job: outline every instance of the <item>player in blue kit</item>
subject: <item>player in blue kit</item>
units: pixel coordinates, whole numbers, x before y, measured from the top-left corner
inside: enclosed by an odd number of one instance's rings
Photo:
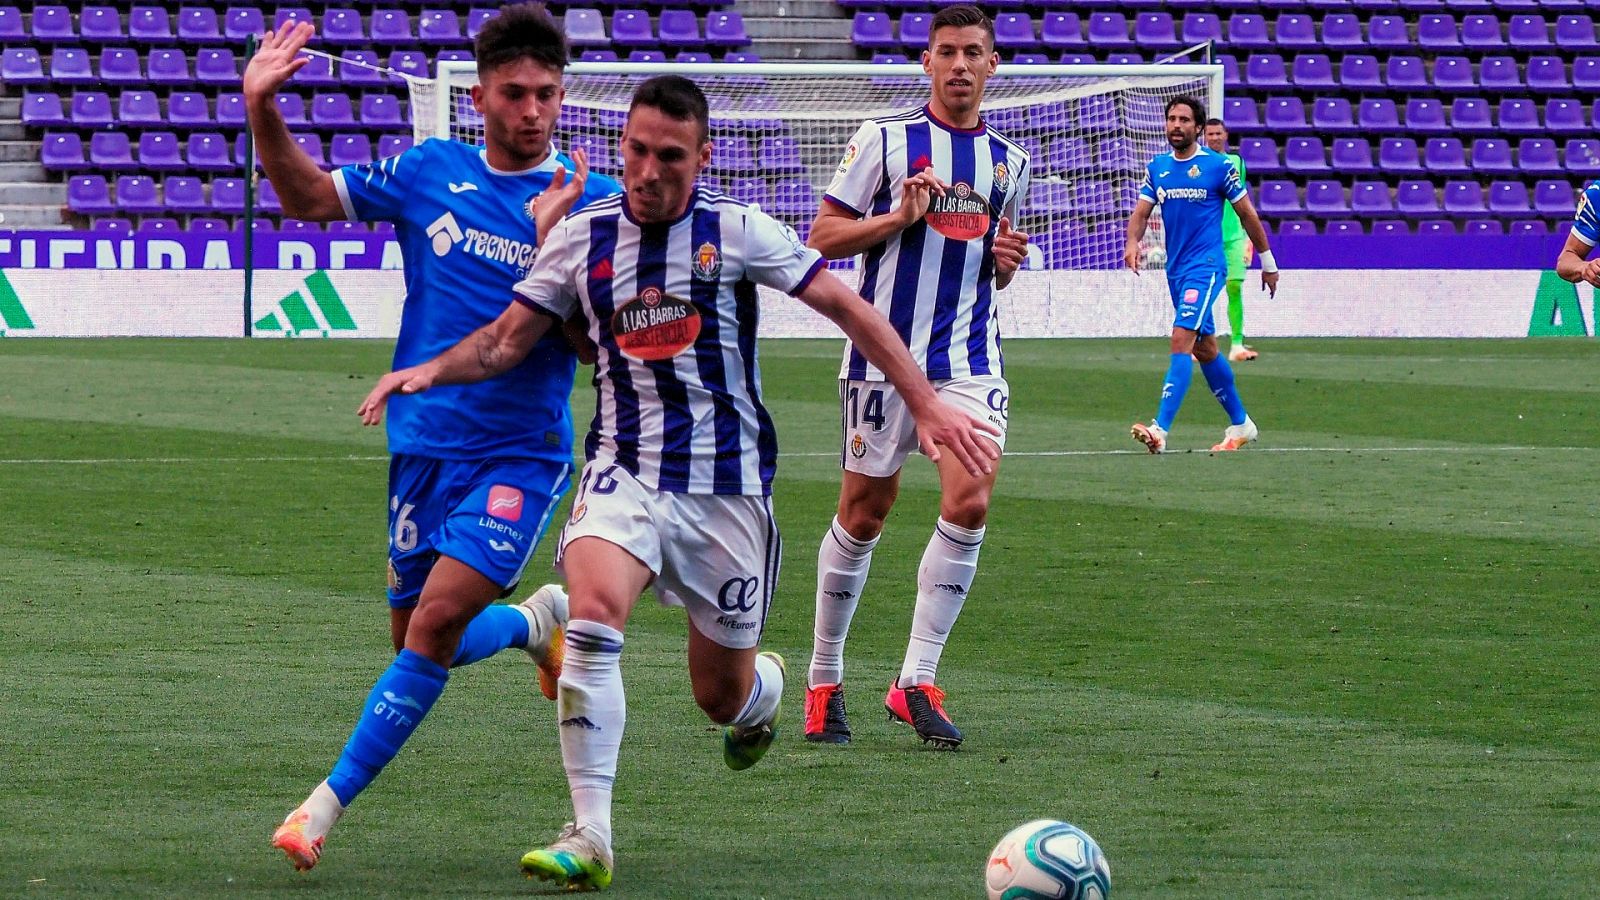
[[[1560,277],[1574,283],[1582,282],[1600,288],[1600,258],[1594,259],[1589,258],[1596,244],[1600,242],[1600,180],[1587,186],[1579,198],[1572,228],[1558,257],[1555,268]]]
[[[350,803],[392,759],[443,690],[450,667],[472,663],[512,646],[524,648],[539,663],[541,688],[553,700],[560,670],[566,597],[558,586],[548,584],[520,605],[490,605],[514,590],[558,502],[569,485],[572,435],[568,403],[574,372],[574,351],[558,333],[539,343],[522,363],[489,381],[396,400],[390,416],[389,606],[397,657],[373,688],[350,740],[330,775],[275,833],[273,842],[299,870],[316,865],[328,830]],[[296,146],[275,106],[274,94],[307,59],[296,55],[314,33],[307,23],[268,33],[244,76],[244,89],[262,163],[280,193],[286,214],[306,220],[394,221],[405,267],[406,299],[393,363],[399,367],[430,359],[497,317],[533,263],[539,238],[569,208],[618,191],[614,180],[587,176],[585,161],[556,153],[550,137],[563,97],[561,82],[568,55],[563,34],[541,5],[507,5],[481,31],[475,44],[481,84],[473,89],[473,103],[484,118],[486,147],[431,139],[395,157],[325,173]]]
[[[1220,229],[1224,202],[1231,204],[1262,262],[1262,288],[1275,296],[1279,273],[1265,231],[1234,166],[1224,155],[1211,151],[1196,141],[1206,113],[1198,99],[1178,96],[1166,105],[1166,124],[1172,152],[1152,159],[1128,224],[1125,263],[1137,275],[1140,269],[1140,245],[1153,209],[1159,203],[1166,237],[1168,285],[1175,311],[1170,347],[1171,356],[1157,414],[1152,424],[1134,423],[1131,435],[1154,454],[1166,450],[1168,434],[1192,378],[1193,361],[1197,361],[1212,392],[1229,416],[1230,423],[1221,442],[1210,448],[1214,451],[1235,451],[1257,438],[1258,432],[1237,393],[1230,365],[1218,352],[1212,309],[1225,289],[1228,268]]]

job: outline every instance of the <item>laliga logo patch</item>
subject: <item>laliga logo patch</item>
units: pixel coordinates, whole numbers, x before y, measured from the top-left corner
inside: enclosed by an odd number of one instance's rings
[[[1190,167],[1187,171],[1187,176],[1192,179],[1194,178],[1198,178],[1201,172],[1200,167],[1196,164]]]
[[[396,592],[402,589],[402,580],[392,559],[387,562],[387,584],[390,591]]]
[[[693,345],[701,330],[701,316],[690,301],[666,293],[658,287],[651,286],[643,289],[639,295],[618,308],[611,319],[611,330],[619,350],[628,357],[640,361],[653,361],[670,359]]]
[[[995,164],[993,172],[993,182],[996,188],[1004,192],[1009,190],[1011,186],[1011,182],[1009,170],[1004,162],[1000,162]]]
[[[1181,301],[1182,305],[1192,305],[1198,302],[1199,296],[1197,289],[1187,289],[1184,294]]]
[[[569,522],[575,524],[583,519],[586,513],[587,509],[586,503],[579,503],[572,509]]]
[[[842,175],[847,171],[859,155],[859,146],[853,141],[848,145],[844,155],[838,167],[837,172]]]
[[[850,451],[853,457],[859,459],[865,456],[866,449],[865,442],[860,433],[856,433],[853,437],[850,443]]]
[[[979,195],[966,182],[958,182],[945,195],[932,197],[925,218],[931,228],[945,237],[954,240],[969,241],[988,234],[992,217],[992,211],[987,199]]]
[[[721,272],[722,262],[719,250],[710,242],[704,242],[697,250],[693,261],[692,272],[692,277],[699,281],[713,282],[717,281]]]
[[[523,494],[519,489],[504,485],[493,485],[489,493],[486,512],[492,517],[511,522],[520,521],[523,508]]]

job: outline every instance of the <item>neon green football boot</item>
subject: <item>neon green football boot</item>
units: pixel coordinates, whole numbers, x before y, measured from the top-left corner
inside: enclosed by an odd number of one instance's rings
[[[782,704],[781,699],[770,720],[758,725],[747,727],[726,726],[723,731],[724,757],[726,764],[733,770],[743,770],[752,767],[765,755],[778,733],[777,724],[781,714]],[[768,657],[777,665],[781,672],[786,672],[786,665],[782,656],[773,652],[761,652],[760,656]]]
[[[521,867],[526,876],[552,881],[569,890],[580,891],[594,891],[606,889],[612,882],[614,860],[611,850],[595,837],[590,830],[569,822],[565,824],[556,841],[547,847],[530,851],[521,858]]]

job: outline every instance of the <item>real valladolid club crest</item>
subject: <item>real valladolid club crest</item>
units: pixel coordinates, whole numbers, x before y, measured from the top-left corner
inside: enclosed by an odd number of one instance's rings
[[[1198,178],[1201,172],[1200,167],[1196,164],[1191,166],[1187,171],[1188,178]]]
[[[1010,190],[1010,174],[1008,168],[1004,162],[999,162],[995,164],[993,172],[993,182],[995,187],[1003,192]]]
[[[855,458],[860,459],[865,455],[866,449],[864,440],[860,433],[856,433],[853,437],[850,443],[850,452]]]
[[[722,263],[720,253],[715,245],[710,242],[705,242],[697,249],[693,262],[692,270],[694,279],[705,281],[716,281],[720,275]]]

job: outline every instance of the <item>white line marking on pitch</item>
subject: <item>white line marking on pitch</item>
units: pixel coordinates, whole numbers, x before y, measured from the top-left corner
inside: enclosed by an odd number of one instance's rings
[[[389,456],[340,456],[177,457],[83,458],[0,458],[0,465],[74,465],[240,463],[299,462],[380,462],[389,460]],[[1336,453],[1359,454],[1390,453],[1454,453],[1458,454],[1532,452],[1592,452],[1600,448],[1579,446],[1451,446],[1337,447],[1260,447],[1239,451],[1245,455],[1279,453]],[[1079,449],[1048,451],[1011,451],[1004,454],[1008,458],[1038,458],[1127,455],[1146,456],[1148,451],[1127,449]],[[839,452],[807,452],[779,453],[782,458],[836,458]],[[1169,455],[1211,453],[1207,450],[1198,449],[1169,451]]]

